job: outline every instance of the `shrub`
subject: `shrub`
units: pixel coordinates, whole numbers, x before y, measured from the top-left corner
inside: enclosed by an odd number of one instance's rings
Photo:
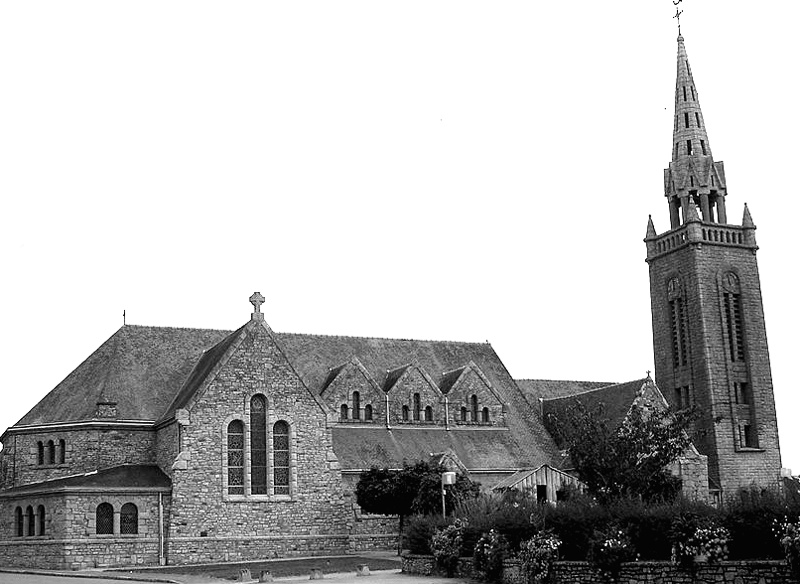
[[[456,519],[453,523],[440,530],[436,530],[431,539],[430,547],[434,557],[438,566],[445,570],[448,576],[452,576],[455,572],[460,554],[462,542],[463,530],[466,526],[466,522]]]
[[[519,551],[519,557],[523,571],[529,584],[549,584],[551,572],[550,571],[552,563],[558,559],[558,551],[562,541],[551,532],[541,531],[532,538],[521,543]]]
[[[484,533],[478,541],[474,549],[473,558],[473,564],[475,569],[482,574],[483,578],[492,582],[498,582],[502,579],[503,565],[503,561],[506,556],[508,546],[504,536],[492,528],[488,533]]]
[[[431,539],[436,531],[442,529],[451,523],[451,519],[444,518],[440,515],[416,515],[410,517],[406,524],[403,536],[403,547],[412,553],[424,555],[432,555],[432,551],[430,545]]]
[[[800,520],[790,523],[786,517],[783,522],[776,521],[774,525],[774,532],[777,537],[784,552],[785,559],[796,579],[800,579]]]
[[[622,563],[635,560],[636,556],[630,539],[626,533],[616,528],[612,528],[605,531],[599,531],[595,533],[591,543],[591,548],[589,560],[592,565],[605,581],[616,582],[619,578]]]

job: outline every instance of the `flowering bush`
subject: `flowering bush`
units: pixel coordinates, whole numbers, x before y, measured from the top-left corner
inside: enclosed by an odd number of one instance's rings
[[[453,524],[449,525],[442,529],[437,529],[431,539],[430,547],[438,566],[445,570],[448,576],[453,576],[459,559],[461,546],[462,545],[464,528],[467,527],[467,522],[456,518]]]
[[[693,567],[697,560],[715,563],[727,559],[728,555],[728,544],[730,540],[730,533],[728,529],[708,521],[700,521],[696,518],[691,516],[677,519],[673,525],[673,561],[685,567]]]
[[[529,584],[546,584],[550,582],[550,571],[552,563],[558,559],[558,550],[562,543],[557,536],[547,531],[540,531],[530,539],[522,542],[520,546],[519,558]]]
[[[595,532],[591,544],[590,561],[594,567],[605,581],[618,581],[622,563],[635,560],[636,556],[631,540],[626,533],[618,529],[613,529],[606,532]]]
[[[488,533],[484,533],[478,541],[475,547],[473,557],[473,562],[475,569],[483,575],[486,580],[493,581],[500,581],[503,569],[503,561],[505,558],[508,546],[504,536],[492,528]]]
[[[793,523],[788,521],[785,517],[783,522],[775,521],[773,531],[779,539],[787,562],[793,574],[796,578],[800,579],[800,520]]]

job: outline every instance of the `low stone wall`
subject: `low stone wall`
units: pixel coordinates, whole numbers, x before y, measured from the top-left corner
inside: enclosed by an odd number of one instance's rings
[[[93,539],[44,539],[36,541],[26,540],[0,542],[0,555],[3,567],[17,568],[32,567],[47,569],[75,570],[88,568],[145,565],[158,565],[158,538],[113,538]]]
[[[358,553],[368,551],[384,551],[397,549],[399,534],[399,518],[395,516],[365,515],[358,515],[351,526],[350,535],[350,553]]]
[[[337,536],[333,535],[311,535],[297,536],[287,535],[282,536],[216,537],[173,537],[168,540],[168,561],[170,565],[254,560],[323,555],[346,555],[349,545],[348,535]]]
[[[667,562],[634,562],[623,564],[619,584],[788,584],[797,582],[791,575],[789,568],[783,561],[750,561],[746,562],[723,562],[719,564],[700,564],[694,572],[681,569],[677,565]],[[588,562],[556,562],[553,567],[553,584],[595,584],[601,580]],[[409,574],[428,575],[444,575],[436,566],[433,557],[409,554],[404,554],[402,561],[402,571]],[[503,584],[528,584],[518,562],[508,561],[504,563]],[[473,578],[477,576],[473,571],[471,558],[460,558],[455,576]]]

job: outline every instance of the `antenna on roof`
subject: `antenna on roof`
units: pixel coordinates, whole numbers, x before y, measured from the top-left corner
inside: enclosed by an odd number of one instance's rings
[[[679,36],[681,36],[680,19],[680,15],[684,12],[678,8],[679,4],[683,1],[681,0],[672,0],[673,5],[676,7],[676,14],[672,17],[676,19],[677,19]]]
[[[127,325],[126,324],[126,312],[127,311],[123,310],[123,326]]]

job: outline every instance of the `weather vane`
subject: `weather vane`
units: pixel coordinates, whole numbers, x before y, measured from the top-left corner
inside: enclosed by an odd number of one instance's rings
[[[681,36],[680,17],[680,15],[684,12],[678,8],[679,4],[683,1],[681,0],[672,0],[673,5],[676,7],[676,14],[672,17],[676,19],[677,19],[679,36]]]

